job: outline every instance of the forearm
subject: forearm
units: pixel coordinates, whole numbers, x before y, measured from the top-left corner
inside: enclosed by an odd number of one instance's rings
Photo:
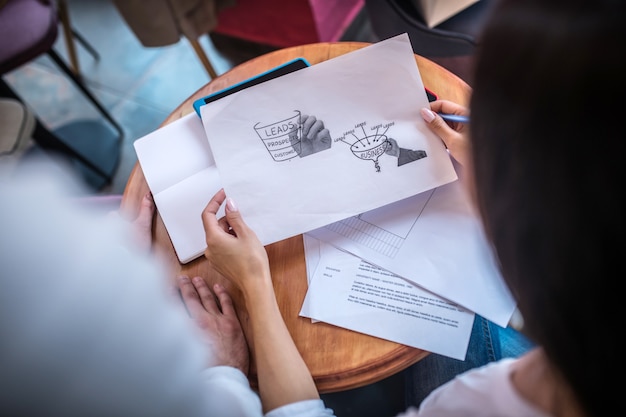
[[[253,341],[254,353],[258,377],[259,392],[265,412],[269,411],[284,405],[304,400],[319,399],[319,395],[309,370],[301,356],[284,322],[276,301],[270,278],[255,281],[255,285],[244,290],[244,296],[250,319]]]

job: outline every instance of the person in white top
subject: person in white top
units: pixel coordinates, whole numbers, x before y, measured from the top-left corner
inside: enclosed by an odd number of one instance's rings
[[[90,204],[81,204],[85,190],[67,172],[48,162],[38,160],[0,175],[0,335],[0,415],[29,416],[172,416],[259,417],[265,415],[258,393],[251,389],[248,379],[249,350],[230,297],[222,287],[214,287],[215,298],[204,281],[181,276],[177,278],[179,292],[171,287],[167,269],[150,250],[154,203],[149,193],[143,199],[138,217],[129,222],[119,215],[105,215]],[[274,409],[267,417],[332,415],[319,398],[301,402],[292,398],[285,407]]]
[[[444,141],[450,153],[467,171],[467,183],[505,280],[513,293],[524,321],[523,332],[536,346],[515,360],[508,358],[468,371],[436,389],[417,406],[404,412],[402,417],[447,416],[552,416],[607,416],[621,409],[620,385],[611,379],[622,374],[620,338],[613,336],[621,323],[621,292],[617,288],[620,277],[625,276],[623,257],[626,206],[619,190],[624,188],[620,167],[624,140],[622,114],[626,114],[626,60],[615,58],[626,55],[626,2],[619,0],[500,0],[485,26],[478,47],[469,109],[447,101],[434,101],[429,109],[420,109],[423,120]],[[309,374],[285,329],[274,299],[266,252],[231,200],[221,190],[203,212],[208,248],[206,254],[214,266],[241,288],[253,322],[254,355],[262,366],[258,368],[261,399],[267,410],[282,406],[287,398],[303,400],[318,398]],[[471,115],[470,124],[446,123],[437,112]],[[217,219],[216,212],[226,202],[225,218]]]

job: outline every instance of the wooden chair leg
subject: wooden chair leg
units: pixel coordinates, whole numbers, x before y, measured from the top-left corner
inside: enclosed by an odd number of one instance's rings
[[[75,46],[73,38],[73,29],[72,31],[66,0],[57,0],[58,7],[59,17],[62,24],[64,34],[65,42],[69,57],[72,71],[76,76],[80,76],[80,69]]]
[[[205,52],[199,43],[197,39],[187,38],[191,44],[198,57],[202,63],[212,80],[218,76],[212,65]]]

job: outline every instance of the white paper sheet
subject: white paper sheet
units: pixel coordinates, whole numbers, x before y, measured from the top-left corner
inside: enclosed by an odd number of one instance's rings
[[[266,245],[390,203],[456,180],[456,175],[442,141],[428,129],[419,114],[420,108],[429,106],[408,36],[403,34],[247,89],[201,107],[202,121],[226,193],[235,200],[248,224]],[[308,154],[301,133],[306,115],[312,115],[323,122],[331,137],[330,148]],[[400,156],[391,155],[391,138],[398,145]]]
[[[490,249],[484,236],[480,222],[471,205],[461,182],[457,181],[378,209],[334,223],[307,233],[309,235],[333,245],[394,273],[438,295],[463,306],[503,327],[507,325],[515,309],[516,305],[498,270]]]
[[[371,265],[352,255],[339,250],[306,234],[305,241],[311,253],[317,251],[320,256],[314,272],[301,310],[300,315],[377,337],[440,354],[461,360],[465,359],[474,317],[473,313],[416,286],[409,282],[386,271]]]
[[[195,113],[191,113],[135,141],[134,146],[141,167],[149,187],[154,196],[155,204],[169,235],[178,258],[182,263],[186,263],[202,255],[206,247],[205,235],[201,215],[209,200],[221,187],[221,181],[200,120]],[[222,206],[217,216],[224,215]]]

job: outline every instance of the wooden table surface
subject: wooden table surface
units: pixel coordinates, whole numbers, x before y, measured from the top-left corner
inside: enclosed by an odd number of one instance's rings
[[[359,387],[378,381],[404,369],[428,355],[428,352],[355,332],[323,323],[312,324],[310,320],[298,315],[307,290],[307,281],[302,234],[267,246],[274,286],[281,313],[298,348],[308,366],[321,393],[335,392]],[[278,50],[245,62],[211,81],[191,96],[170,114],[161,126],[168,124],[193,111],[193,104],[195,100],[250,78],[297,57],[304,57],[312,65],[369,45],[361,42],[335,42],[305,45]],[[182,266],[178,261],[161,219],[157,214],[153,231],[154,248],[171,269],[172,280],[179,273],[203,276],[208,283],[221,282],[230,290],[243,325],[247,329],[247,313],[242,304],[241,294],[224,278],[211,269],[204,256]],[[415,57],[424,85],[441,98],[467,105],[471,91],[470,87],[458,77],[431,61],[416,55]],[[122,202],[122,211],[129,217],[135,216],[142,197],[149,189],[138,162],[132,171],[126,186]],[[256,385],[256,370],[252,362],[250,376],[251,384]]]

